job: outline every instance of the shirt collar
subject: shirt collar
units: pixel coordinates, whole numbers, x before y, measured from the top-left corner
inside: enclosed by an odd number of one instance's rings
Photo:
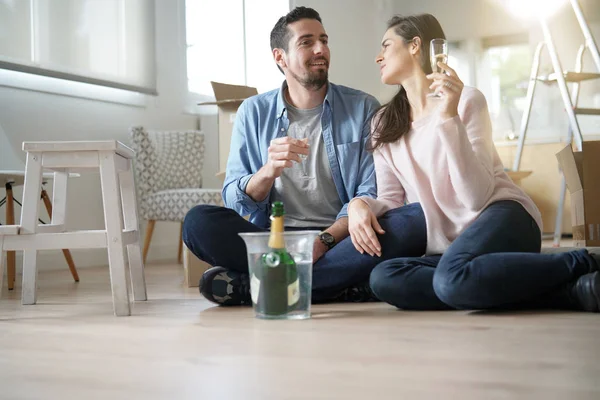
[[[277,119],[280,119],[287,110],[286,104],[284,100],[284,95],[288,85],[285,79],[279,90],[279,94],[277,100]],[[333,99],[332,84],[328,81],[328,87],[326,95],[324,100],[324,104],[328,104],[331,109],[333,105]]]

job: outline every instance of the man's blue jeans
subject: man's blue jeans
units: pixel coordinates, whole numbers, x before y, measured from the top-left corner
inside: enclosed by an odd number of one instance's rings
[[[533,219],[519,203],[512,201],[499,201],[486,208],[474,223],[470,226],[456,239],[442,256],[408,257],[393,259],[381,263],[372,272],[370,279],[371,289],[378,298],[399,308],[415,310],[482,309],[532,307],[572,308],[573,304],[566,294],[565,286],[588,271],[595,261],[585,249],[557,254],[539,254],[541,246],[541,236],[539,228]],[[418,231],[425,228],[424,218],[420,227],[412,227]]]
[[[372,257],[367,254],[360,254],[354,247],[349,236],[339,243],[316,262],[313,268],[313,301],[317,302],[330,300],[346,288],[368,282],[372,269],[382,261],[398,257],[417,257],[425,254],[426,234],[425,225],[421,223],[425,218],[420,204],[411,204],[390,211],[378,219],[386,233],[378,236],[382,249],[382,257]],[[249,222],[230,209],[208,205],[198,205],[188,212],[184,221],[183,232],[183,240],[192,253],[209,264],[215,266],[220,266],[248,274],[246,247],[238,233],[268,231]],[[314,227],[319,230],[324,227]]]

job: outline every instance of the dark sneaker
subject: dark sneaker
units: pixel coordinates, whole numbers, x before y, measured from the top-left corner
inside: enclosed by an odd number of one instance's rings
[[[571,288],[570,291],[571,296],[582,310],[590,312],[600,312],[600,272],[596,271],[596,272],[586,274],[578,278]]]
[[[365,282],[366,283],[344,289],[335,299],[335,301],[344,302],[354,302],[354,303],[375,301],[379,301],[375,295],[371,290],[369,283]]]
[[[251,305],[250,287],[249,280],[249,275],[217,266],[209,269],[203,274],[199,282],[199,291],[205,298],[214,303],[225,306],[244,305]]]

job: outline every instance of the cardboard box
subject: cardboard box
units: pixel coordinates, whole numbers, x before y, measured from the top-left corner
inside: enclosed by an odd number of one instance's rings
[[[211,265],[197,258],[184,244],[183,252],[183,256],[184,272],[185,280],[184,284],[188,287],[198,287],[200,278],[205,271],[211,267]]]
[[[541,214],[544,233],[552,235],[555,231],[556,219],[559,203],[562,177],[558,162],[554,161],[558,152],[564,149],[566,143],[527,143],[522,154],[521,165],[521,170],[533,171],[531,175],[517,182],[513,179],[531,198],[538,208]],[[513,165],[517,152],[517,143],[507,144],[495,145],[500,157],[505,166]],[[571,197],[567,195],[563,206],[562,233],[572,235],[571,213]]]
[[[571,145],[567,146],[556,155],[565,177],[567,186],[571,196],[571,213],[573,236],[573,242],[576,247],[583,247],[600,246],[600,141],[584,141],[582,152],[573,152]]]
[[[218,122],[219,142],[218,140],[219,168],[218,177],[224,179],[225,171],[230,148],[231,136],[237,110],[243,100],[254,95],[258,94],[257,89],[252,87],[211,82],[213,89],[216,101],[199,103],[198,105],[218,105]]]

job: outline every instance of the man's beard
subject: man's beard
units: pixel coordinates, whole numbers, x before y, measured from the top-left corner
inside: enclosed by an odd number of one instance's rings
[[[291,71],[290,72],[294,79],[302,85],[305,89],[316,91],[322,88],[328,81],[328,69],[324,69],[312,72],[314,71],[309,71],[307,75],[302,77],[298,75]],[[306,67],[310,68],[309,63]],[[312,59],[311,62],[315,62]],[[328,68],[328,62],[327,65]]]

